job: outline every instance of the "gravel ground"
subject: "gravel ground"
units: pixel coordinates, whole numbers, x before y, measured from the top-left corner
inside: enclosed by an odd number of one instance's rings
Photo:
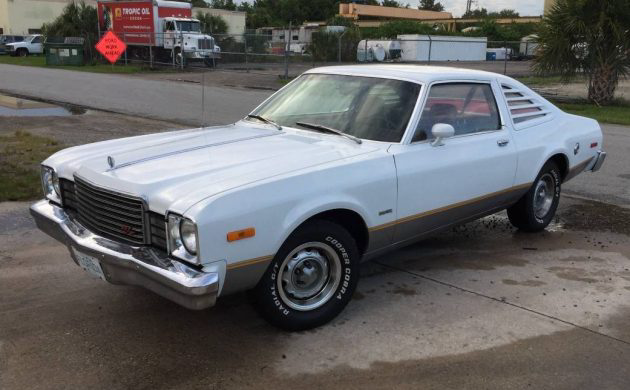
[[[178,129],[185,128],[184,126],[168,122],[137,117],[91,110],[87,110],[84,114],[67,116],[51,117],[0,117],[0,134],[9,134],[18,131],[26,131],[33,134],[52,138],[67,146],[71,146],[111,139]]]

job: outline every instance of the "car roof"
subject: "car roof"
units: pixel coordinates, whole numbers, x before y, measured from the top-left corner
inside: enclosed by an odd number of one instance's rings
[[[511,78],[495,73],[477,70],[452,67],[446,67],[423,65],[399,64],[372,64],[368,65],[356,65],[334,66],[315,68],[304,73],[308,74],[317,73],[360,76],[405,79],[421,83],[428,83],[441,80],[476,80],[474,79],[485,80],[495,79],[504,80],[512,80]]]

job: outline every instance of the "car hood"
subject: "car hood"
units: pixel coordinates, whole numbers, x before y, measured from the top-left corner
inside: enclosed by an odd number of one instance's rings
[[[231,126],[180,131],[108,141],[71,148],[52,156],[43,163],[56,169],[60,177],[70,179],[75,175],[105,188],[142,197],[147,200],[151,210],[158,212],[169,210],[183,212],[199,201],[216,194],[258,181],[375,151],[377,147],[364,143],[360,145],[341,137],[320,135],[316,133],[280,132],[269,126],[257,126],[243,121]]]

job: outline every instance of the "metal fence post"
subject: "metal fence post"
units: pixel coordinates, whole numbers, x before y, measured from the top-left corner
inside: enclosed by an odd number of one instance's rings
[[[365,44],[365,49],[364,58],[364,62],[368,62],[368,40],[366,37]]]
[[[428,39],[429,37],[429,42],[428,59],[428,60],[429,65],[431,61],[432,47],[432,39],[430,35],[427,35]]]
[[[180,56],[181,54],[180,67],[183,72],[184,66],[184,46],[183,31],[180,31]]]
[[[126,39],[126,33],[123,32],[123,42],[125,43],[126,47],[124,53],[124,60],[125,66],[126,66],[128,62],[127,51],[128,51],[128,47]]]
[[[285,64],[284,79],[287,80],[288,78],[288,70],[289,66],[288,59],[289,41],[290,42],[287,38],[290,38],[287,36],[291,34],[291,31],[292,25],[290,21],[288,34],[286,29],[284,29],[285,35]]]
[[[504,56],[504,75],[508,74],[507,73],[507,58],[508,54],[507,41],[504,41],[504,47],[505,51]]]
[[[244,47],[245,62],[246,72],[249,73],[250,71],[248,62],[247,47],[247,34],[243,35]]]

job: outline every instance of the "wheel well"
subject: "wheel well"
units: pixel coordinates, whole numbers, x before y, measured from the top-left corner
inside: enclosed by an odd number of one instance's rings
[[[302,223],[302,225],[314,220],[326,220],[338,224],[346,229],[354,238],[362,255],[367,250],[369,239],[369,235],[367,227],[362,217],[356,212],[346,209],[333,209],[314,215]]]
[[[569,172],[569,164],[568,159],[564,154],[560,153],[553,156],[548,160],[553,161],[558,165],[558,166],[561,172],[563,181],[567,176]]]

